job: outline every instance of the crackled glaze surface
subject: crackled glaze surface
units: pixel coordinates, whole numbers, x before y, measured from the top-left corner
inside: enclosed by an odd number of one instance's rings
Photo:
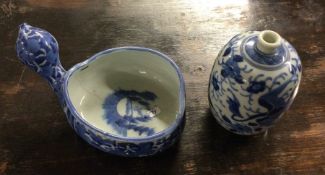
[[[249,32],[237,35],[228,42],[220,52],[214,64],[210,79],[209,92],[209,98],[212,112],[216,119],[223,127],[232,132],[243,135],[248,135],[262,132],[271,126],[282,116],[285,111],[291,104],[297,92],[301,76],[301,63],[298,55],[296,51],[288,42],[283,39],[281,44],[272,55],[266,55],[260,52],[256,49],[257,37],[260,32]]]

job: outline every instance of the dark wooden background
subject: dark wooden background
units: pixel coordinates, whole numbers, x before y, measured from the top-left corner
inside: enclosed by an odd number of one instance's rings
[[[284,0],[276,2],[272,1],[224,0],[88,0],[0,0],[0,174],[147,174],[151,175],[162,174],[325,174],[325,13],[325,1],[294,1]],[[61,62],[67,70],[73,65],[104,49],[129,45],[142,46],[156,49],[172,57],[180,67],[186,80],[187,102],[187,123],[180,143],[161,155],[145,158],[123,158],[109,155],[96,150],[77,137],[68,124],[55,96],[47,84],[37,74],[26,68],[17,60],[14,46],[19,25],[22,21],[48,30],[56,37],[60,45]],[[235,34],[249,30],[263,30],[265,29],[275,30],[295,46],[301,56],[303,65],[303,77],[299,92],[293,105],[277,125],[264,134],[251,137],[242,137],[228,133],[216,123],[209,110],[207,97],[208,79],[213,62],[222,46]]]

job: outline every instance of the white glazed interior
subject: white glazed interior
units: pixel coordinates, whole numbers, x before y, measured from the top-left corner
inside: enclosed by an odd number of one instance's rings
[[[150,121],[146,122],[138,122],[137,126],[141,126],[153,128],[156,133],[162,131],[170,126],[176,119],[179,112],[179,99],[180,80],[176,70],[169,61],[154,53],[144,50],[133,50],[122,49],[98,56],[95,60],[73,72],[68,81],[68,93],[72,104],[83,119],[95,127],[108,133],[121,137],[146,137],[146,134],[140,134],[131,129],[127,131],[127,135],[122,135],[116,131],[112,125],[108,124],[103,106],[107,97],[120,89],[128,91],[133,90],[140,92],[149,91],[155,94],[157,98],[149,103],[152,108],[140,110],[152,117]],[[117,109],[118,113],[122,116],[126,114],[126,98],[118,102]],[[135,112],[133,116],[138,116]]]

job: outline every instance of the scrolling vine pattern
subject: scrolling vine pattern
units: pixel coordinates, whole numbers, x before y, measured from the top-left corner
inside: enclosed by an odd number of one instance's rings
[[[39,74],[48,81],[50,85],[56,93],[59,93],[61,81],[65,72],[65,71],[61,64],[59,60],[59,49],[58,44],[54,37],[48,32],[42,29],[36,28],[24,23],[20,27],[18,38],[16,44],[17,54],[19,59],[26,65]]]
[[[247,34],[238,35],[231,39],[219,55],[215,63],[210,80],[209,97],[212,108],[212,112],[222,126],[233,132],[241,134],[251,134],[264,131],[276,121],[291,104],[296,93],[299,82],[299,77],[302,70],[300,61],[295,50],[288,42],[284,41],[285,44],[291,57],[288,62],[289,66],[283,67],[267,75],[264,71],[259,71],[258,68],[251,65],[246,62],[245,57],[240,48],[241,43]]]

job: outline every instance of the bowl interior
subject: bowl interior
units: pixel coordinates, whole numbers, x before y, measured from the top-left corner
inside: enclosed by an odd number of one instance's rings
[[[172,124],[180,113],[180,97],[180,78],[174,65],[161,55],[145,50],[120,49],[99,55],[94,60],[87,64],[80,67],[71,74],[68,83],[68,94],[73,105],[82,118],[95,127],[111,134],[121,137],[146,137],[164,130]]]

